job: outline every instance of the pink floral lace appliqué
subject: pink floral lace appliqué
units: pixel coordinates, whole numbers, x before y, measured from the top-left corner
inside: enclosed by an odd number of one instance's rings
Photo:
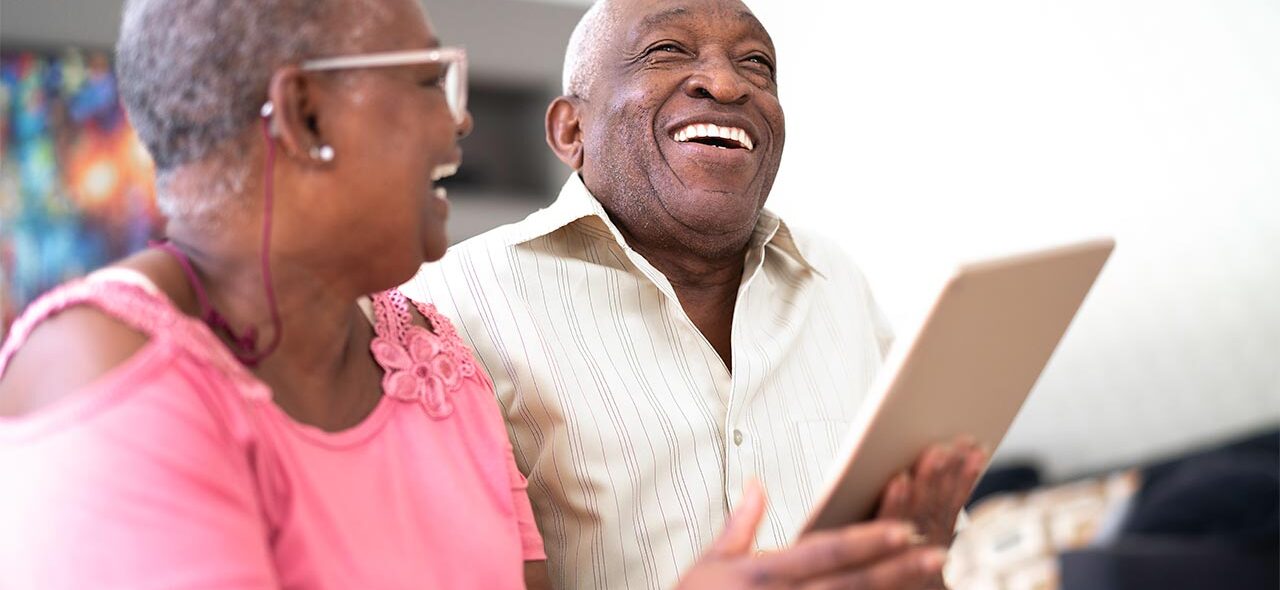
[[[418,326],[408,327],[404,345],[380,336],[374,339],[370,346],[375,358],[385,371],[382,384],[385,394],[403,401],[420,402],[429,416],[435,419],[446,419],[453,411],[452,395],[462,382],[463,375],[449,348],[436,336]]]

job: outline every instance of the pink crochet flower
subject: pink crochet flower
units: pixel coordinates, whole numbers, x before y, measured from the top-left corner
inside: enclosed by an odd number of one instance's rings
[[[370,347],[374,356],[385,372],[382,383],[385,394],[400,400],[421,402],[430,417],[441,419],[448,417],[454,409],[449,394],[460,382],[461,376],[455,362],[437,338],[421,328],[409,330],[405,338],[407,347],[381,337],[375,338]]]

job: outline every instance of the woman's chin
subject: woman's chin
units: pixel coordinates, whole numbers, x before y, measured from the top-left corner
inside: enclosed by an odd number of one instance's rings
[[[438,238],[429,240],[423,247],[423,261],[429,263],[438,261],[444,257],[448,248],[448,240],[444,235],[440,235]]]

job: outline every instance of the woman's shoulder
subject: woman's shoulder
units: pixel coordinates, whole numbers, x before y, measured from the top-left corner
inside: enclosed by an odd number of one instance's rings
[[[22,417],[40,411],[65,399],[75,397],[147,356],[165,352],[176,353],[191,349],[191,321],[175,306],[149,273],[127,262],[67,283],[42,296],[30,305],[13,325],[0,351],[0,418]]]
[[[131,359],[150,343],[150,337],[103,310],[83,301],[40,320],[26,335],[10,335],[13,351],[7,363],[0,360],[0,417],[19,417],[38,411],[80,391]]]

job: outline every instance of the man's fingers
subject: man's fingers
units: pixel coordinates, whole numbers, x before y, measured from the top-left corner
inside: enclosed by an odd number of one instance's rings
[[[727,523],[720,536],[712,546],[709,553],[721,557],[727,557],[747,554],[752,548],[755,535],[764,513],[765,505],[764,493],[759,483],[751,479],[744,488],[742,500],[730,516]]]
[[[970,481],[971,487],[976,484],[986,464],[990,457],[990,453],[983,448],[975,447],[968,456],[965,462],[964,471],[966,479]]]
[[[989,457],[989,453],[984,448],[979,446],[974,441],[969,441],[964,444],[961,452],[957,453],[957,462],[956,473],[954,477],[954,493],[962,504],[967,501],[975,488]]]
[[[900,517],[906,517],[910,513],[912,504],[917,500],[916,486],[918,485],[917,481],[908,473],[902,473],[899,477],[896,485],[894,502],[896,506],[895,512]]]
[[[911,477],[905,473],[901,473],[891,479],[885,488],[877,516],[880,519],[906,518],[912,493],[912,485]]]
[[[949,499],[963,495],[965,500],[975,484],[987,457],[972,437],[963,436],[950,443],[942,443],[930,446],[922,453],[913,470],[916,486],[922,490],[928,490],[931,496]]]
[[[967,436],[963,441],[963,447],[964,451],[962,459],[962,469],[967,475],[971,472],[976,472],[980,474],[982,469],[990,458],[990,452],[984,444],[980,444],[977,440]]]
[[[909,548],[915,539],[915,531],[911,525],[897,521],[878,521],[870,523],[854,525],[834,531],[824,531],[805,536],[792,548],[764,555],[758,558],[757,564],[765,578],[776,580],[803,580],[869,564]]]
[[[914,467],[912,474],[919,484],[932,486],[943,479],[952,462],[954,451],[950,443],[941,443],[930,446],[924,451]]]
[[[946,552],[938,548],[918,548],[889,557],[869,567],[853,571],[839,572],[833,575],[809,581],[802,586],[805,590],[906,590],[926,588],[937,579],[945,562]]]
[[[964,451],[979,449],[979,443],[977,439],[970,435],[963,435],[958,437],[953,441],[956,447]]]

